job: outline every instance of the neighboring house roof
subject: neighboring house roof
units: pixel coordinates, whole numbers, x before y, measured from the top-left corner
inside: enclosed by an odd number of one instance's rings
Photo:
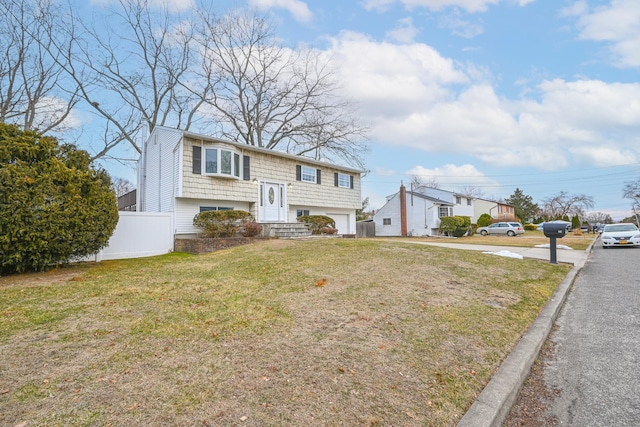
[[[443,205],[453,206],[453,204],[454,203],[445,201],[419,193],[408,191],[406,196],[411,196],[420,198],[431,201],[431,202],[436,203]]]
[[[298,161],[303,161],[306,163],[347,171],[353,173],[357,173],[361,174],[365,172],[364,170],[357,169],[324,161],[317,160],[304,156],[291,154],[280,151],[263,148],[235,141],[231,141],[215,137],[177,129],[160,126],[155,127],[181,133],[185,136],[194,139],[199,139],[205,141],[212,141],[232,145],[244,150],[266,154]]]
[[[431,202],[440,204],[442,205],[453,206],[453,204],[454,203],[445,201],[419,193],[416,192],[406,191],[407,197],[411,196],[420,198],[431,201]],[[396,192],[386,197],[388,203],[388,201],[389,201],[395,196],[399,194],[399,192]]]
[[[516,206],[512,205],[506,203],[493,200],[486,199],[480,198],[474,198],[477,200],[481,200],[487,202],[494,203],[498,205],[508,206],[510,207],[514,207]]]

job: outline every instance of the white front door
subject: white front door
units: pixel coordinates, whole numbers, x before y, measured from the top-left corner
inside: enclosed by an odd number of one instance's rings
[[[260,182],[259,207],[259,222],[281,222],[286,220],[285,193],[285,184],[268,182]]]

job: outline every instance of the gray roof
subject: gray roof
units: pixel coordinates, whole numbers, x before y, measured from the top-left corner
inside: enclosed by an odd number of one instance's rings
[[[411,196],[420,198],[442,205],[453,206],[453,204],[454,203],[445,201],[419,193],[408,191],[406,192],[407,196]],[[387,200],[389,200],[393,197],[399,194],[399,192],[397,192],[387,197]]]
[[[350,167],[313,159],[305,156],[291,154],[280,151],[263,148],[235,141],[231,141],[216,137],[200,134],[193,132],[168,127],[156,126],[158,128],[166,129],[172,131],[181,133],[185,136],[190,138],[223,143],[233,145],[240,149],[277,156],[297,161],[341,170],[353,173],[363,174],[365,171]]]

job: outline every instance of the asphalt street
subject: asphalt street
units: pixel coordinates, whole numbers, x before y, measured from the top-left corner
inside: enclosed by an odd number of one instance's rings
[[[554,416],[558,426],[582,426],[597,427],[640,426],[640,276],[637,271],[640,264],[640,248],[619,248],[603,249],[597,239],[594,246],[586,251],[572,251],[558,250],[558,262],[574,263],[574,267],[540,315],[505,361],[476,401],[460,422],[457,427],[499,426],[515,400],[517,391],[523,383],[545,339],[552,341],[555,351],[543,364],[543,375],[547,388],[559,391],[552,401],[546,401],[547,419]],[[491,252],[510,251],[529,258],[548,259],[550,249],[479,246],[438,243],[427,243],[435,245],[468,250],[479,250]]]
[[[544,379],[547,386],[560,391],[559,395],[547,407],[549,414],[555,416],[560,426],[640,426],[640,278],[637,270],[640,265],[640,248],[614,248],[603,250],[600,244],[596,244],[588,260],[579,274],[556,321],[556,328],[549,338],[555,345],[555,355],[545,362]]]

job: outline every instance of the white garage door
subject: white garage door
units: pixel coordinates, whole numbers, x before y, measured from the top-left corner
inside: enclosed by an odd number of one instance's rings
[[[352,234],[349,228],[349,224],[348,215],[344,214],[333,214],[329,213],[328,216],[335,220],[336,227],[338,230],[337,234]]]

